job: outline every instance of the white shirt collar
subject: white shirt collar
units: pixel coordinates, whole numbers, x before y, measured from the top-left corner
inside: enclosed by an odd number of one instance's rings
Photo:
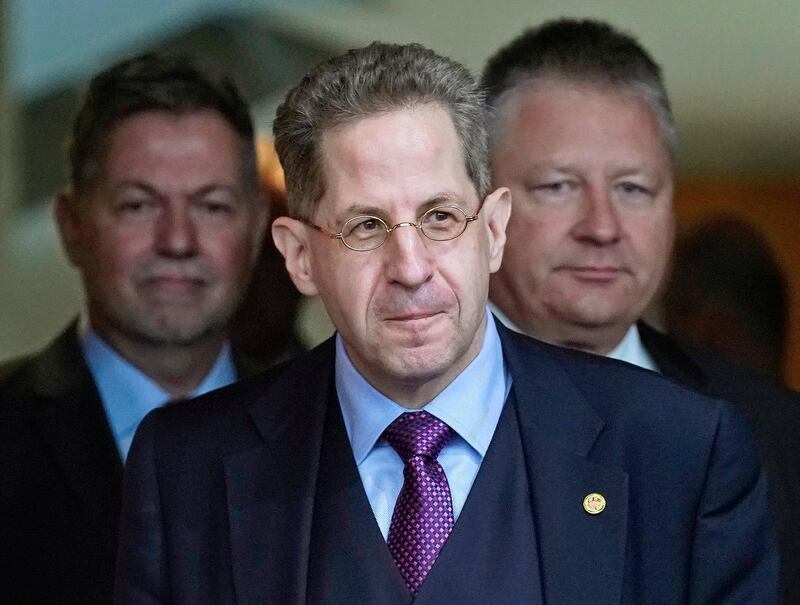
[[[636,324],[632,324],[622,340],[612,351],[607,354],[607,357],[627,362],[652,371],[659,371],[657,366],[643,344]]]

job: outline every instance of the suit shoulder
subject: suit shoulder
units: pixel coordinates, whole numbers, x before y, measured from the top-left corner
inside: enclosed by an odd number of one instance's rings
[[[25,414],[33,409],[34,403],[34,385],[38,360],[38,356],[30,355],[5,362],[0,370],[0,425],[5,425],[7,428],[22,420]]]
[[[646,324],[639,323],[640,332],[644,346],[664,369],[665,374],[673,375],[680,381],[706,394],[734,402],[747,417],[757,416],[767,409],[782,408],[791,414],[791,407],[800,412],[800,394],[752,370],[735,364],[710,349],[683,341],[657,331]]]
[[[664,389],[668,392],[684,392],[695,396],[704,397],[699,392],[690,389],[669,377],[627,362],[579,350],[546,343],[517,333],[512,333],[511,337],[516,341],[517,346],[537,356],[543,355],[553,359],[572,376],[580,381],[589,380],[611,381],[619,388],[624,389],[641,386],[647,388]]]
[[[0,390],[6,385],[8,379],[15,375],[18,370],[25,367],[26,363],[30,361],[31,356],[19,356],[21,357],[12,358],[0,363]]]
[[[0,366],[0,394],[24,382],[26,377],[30,372],[31,367],[35,362],[35,356],[31,355],[27,355],[4,361]]]
[[[728,408],[729,404],[690,389],[661,374],[621,361],[581,351],[548,344],[517,334],[513,334],[514,345],[512,355],[539,361],[537,368],[556,367],[543,371],[561,373],[567,376],[571,384],[606,418],[613,418],[622,413],[627,418],[658,422],[671,417],[676,421],[693,422],[713,421],[718,417],[721,407]]]
[[[175,443],[218,443],[224,447],[237,445],[237,441],[254,434],[253,418],[261,416],[273,417],[277,420],[293,412],[294,403],[303,391],[317,386],[324,373],[332,368],[333,350],[329,343],[324,343],[314,350],[270,368],[258,374],[190,400],[156,409],[149,413],[142,424],[149,430],[168,433],[169,439]]]

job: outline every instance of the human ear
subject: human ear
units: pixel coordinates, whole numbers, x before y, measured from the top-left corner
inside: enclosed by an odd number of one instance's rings
[[[501,187],[489,194],[484,201],[482,212],[484,215],[489,243],[489,273],[494,273],[500,268],[506,241],[506,229],[511,213],[511,194],[509,188]]]
[[[272,236],[276,246],[285,259],[286,268],[294,284],[301,293],[308,296],[315,296],[318,292],[311,269],[310,251],[307,236],[307,228],[299,221],[286,216],[276,218],[272,225]]]

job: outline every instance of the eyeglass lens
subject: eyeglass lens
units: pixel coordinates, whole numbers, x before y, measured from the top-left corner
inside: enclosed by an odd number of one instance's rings
[[[391,228],[382,219],[372,216],[358,216],[352,218],[345,223],[342,232],[342,239],[347,246],[356,250],[370,250],[378,247],[384,243],[390,231],[400,226],[412,225],[408,223],[402,223]],[[463,210],[455,206],[442,206],[433,208],[424,213],[420,219],[418,226],[424,236],[434,241],[444,241],[456,238],[466,229],[467,218]]]

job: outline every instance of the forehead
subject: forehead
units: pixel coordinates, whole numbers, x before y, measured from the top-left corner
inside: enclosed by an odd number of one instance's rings
[[[242,159],[242,145],[237,133],[218,112],[211,110],[202,110],[194,112],[177,114],[161,111],[148,111],[136,113],[120,121],[109,133],[98,176],[107,180],[139,180],[168,183],[190,180],[228,179],[239,176]]]
[[[325,192],[319,204],[323,211],[343,211],[350,205],[373,205],[392,210],[420,204],[434,196],[445,194],[460,198],[475,197],[474,187],[468,176],[459,140],[449,113],[438,104],[428,104],[373,115],[324,131],[320,147],[325,184]]]
[[[615,155],[619,161],[634,162],[670,163],[670,154],[655,112],[643,97],[631,90],[586,82],[557,79],[549,79],[535,83],[522,84],[508,96],[502,109],[502,122],[499,126],[497,146],[512,154],[516,148],[523,155],[535,150],[540,153],[558,155],[559,151],[569,147],[571,154],[579,155],[582,149],[587,157],[597,160]]]

